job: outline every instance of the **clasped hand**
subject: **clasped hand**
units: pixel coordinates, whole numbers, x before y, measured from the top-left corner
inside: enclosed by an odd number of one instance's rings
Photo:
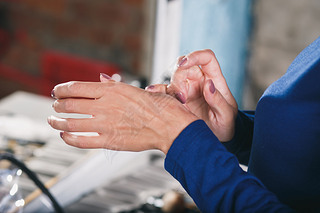
[[[179,58],[176,63],[176,69],[169,85],[160,84],[147,87],[146,90],[153,92],[167,93],[181,101],[187,109],[199,118],[205,121],[206,123],[221,142],[225,142],[231,140],[233,137],[235,129],[235,121],[238,110],[237,104],[233,96],[228,87],[217,60],[214,53],[210,50],[206,50],[196,51]]]

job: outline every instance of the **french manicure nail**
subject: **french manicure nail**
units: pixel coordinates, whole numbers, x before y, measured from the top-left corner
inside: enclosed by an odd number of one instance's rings
[[[48,124],[52,125],[51,124],[51,117],[48,117],[47,120]]]
[[[209,89],[212,94],[214,93],[216,89],[215,88],[214,84],[212,80],[208,80],[210,81]]]
[[[186,64],[187,60],[187,59],[185,56],[184,59],[183,57],[179,63],[178,62],[178,67],[180,67]]]
[[[151,90],[155,88],[155,86],[154,85],[150,85],[146,87],[145,90]]]
[[[104,73],[100,73],[101,76],[107,79],[111,79],[112,78],[108,75]]]
[[[186,100],[184,96],[181,92],[177,93],[176,92],[175,96],[177,100],[178,100],[183,104],[187,103],[186,102]]]

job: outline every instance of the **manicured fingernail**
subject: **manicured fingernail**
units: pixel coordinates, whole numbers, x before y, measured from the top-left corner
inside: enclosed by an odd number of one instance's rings
[[[48,117],[47,120],[48,124],[51,124],[51,117]]]
[[[146,87],[145,90],[152,90],[156,87],[154,85],[150,85]]]
[[[186,100],[184,96],[181,92],[177,93],[176,92],[175,96],[177,100],[178,100],[183,104],[187,103],[186,102]]]
[[[183,58],[182,58],[178,64],[178,67],[180,67],[186,64],[187,60],[187,58],[185,57]]]
[[[55,99],[56,99],[55,94],[54,88],[51,92],[51,97]]]
[[[60,136],[63,140],[63,132],[60,132]]]
[[[100,73],[100,77],[101,76],[107,79],[111,79],[112,78],[108,75],[104,73]]]
[[[212,80],[208,80],[210,81],[209,89],[212,94],[214,93],[216,89],[215,88],[214,84]]]

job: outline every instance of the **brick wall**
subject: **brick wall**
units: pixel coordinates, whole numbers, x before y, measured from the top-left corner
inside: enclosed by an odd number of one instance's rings
[[[36,77],[41,75],[41,56],[44,51],[51,50],[59,51],[79,56],[102,61],[110,62],[120,66],[123,71],[139,75],[143,74],[143,64],[141,63],[144,52],[144,40],[146,23],[148,19],[145,5],[147,0],[44,0],[20,0],[8,1],[0,0],[0,5],[7,13],[6,28],[12,35],[9,47],[0,59],[0,63],[32,76]],[[13,80],[8,80],[0,76],[0,97],[19,89],[32,90],[32,88],[26,88]]]

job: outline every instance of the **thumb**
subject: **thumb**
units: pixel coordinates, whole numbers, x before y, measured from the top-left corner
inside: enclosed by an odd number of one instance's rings
[[[228,103],[224,97],[222,95],[219,90],[217,90],[212,80],[210,79],[208,80],[207,80],[204,86],[204,90],[203,91],[204,97],[210,108],[212,112],[216,118],[222,116],[229,116],[230,111],[232,114],[232,108]],[[212,116],[210,112],[209,117],[213,116],[213,114]]]
[[[237,112],[227,101],[217,88],[215,88],[214,82],[210,79],[205,82],[203,91],[204,97],[206,101],[209,106],[208,118],[213,132],[218,138],[222,142],[231,140],[234,135],[235,127],[235,120]]]

